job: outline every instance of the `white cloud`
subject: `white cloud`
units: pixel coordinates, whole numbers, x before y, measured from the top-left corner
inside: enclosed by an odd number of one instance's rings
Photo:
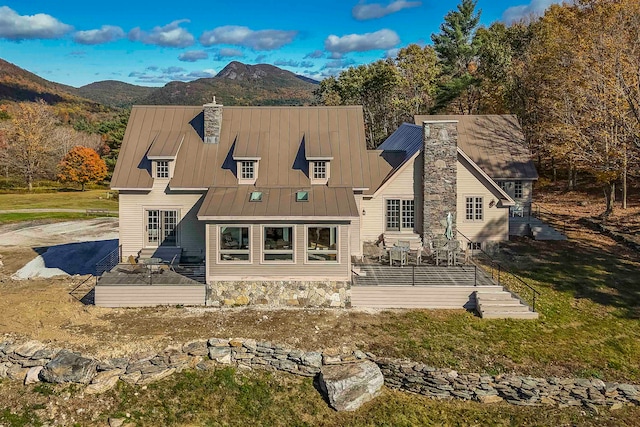
[[[548,7],[552,4],[561,2],[561,0],[531,0],[529,4],[514,6],[505,10],[502,16],[502,20],[507,23],[517,22],[532,15],[535,16],[541,16]]]
[[[418,1],[395,0],[386,5],[379,3],[374,3],[368,4],[363,0],[360,3],[353,7],[352,12],[352,16],[357,20],[367,20],[380,18],[390,14],[398,12],[404,9],[419,7],[422,3]]]
[[[242,26],[222,26],[209,31],[205,31],[199,38],[200,43],[205,46],[210,46],[220,44],[226,44],[240,46],[250,48],[256,50],[274,50],[292,42],[297,35],[297,31],[272,30],[251,30],[250,28]]]
[[[399,37],[394,31],[387,29],[383,29],[372,33],[358,34],[352,34],[339,37],[335,35],[328,36],[324,44],[326,50],[333,53],[342,54],[350,52],[361,52],[373,50],[387,50],[396,46],[400,41]]]
[[[194,36],[185,29],[179,26],[181,24],[191,22],[186,19],[174,21],[162,27],[157,26],[150,32],[143,31],[138,27],[131,30],[128,35],[129,40],[134,41],[140,41],[145,44],[156,45],[164,47],[176,47],[183,48],[193,45],[195,41]]]
[[[206,69],[204,70],[187,72],[184,68],[175,66],[157,70],[151,70],[148,68],[143,72],[136,71],[129,73],[129,77],[135,78],[138,83],[167,83],[171,81],[178,81],[187,82],[202,78],[208,78],[216,76],[216,71],[212,69]],[[152,73],[148,71],[156,71]]]
[[[286,66],[295,68],[300,66],[300,62],[292,60],[291,59],[287,60],[283,59],[279,59],[275,61],[274,61],[273,65],[280,66]]]
[[[324,52],[320,50],[316,50],[314,51],[309,53],[304,56],[305,59],[312,58],[316,59],[324,56]]]
[[[398,48],[394,48],[386,51],[383,57],[385,58],[389,58],[393,59],[396,58],[400,49]]]
[[[208,59],[209,56],[207,52],[203,51],[186,51],[188,52],[184,52],[179,55],[178,60],[185,62],[195,62],[199,60]]]
[[[322,68],[322,70],[341,70],[345,68],[355,64],[355,61],[351,59],[334,59],[336,60],[328,61]]]
[[[59,38],[71,31],[73,27],[63,23],[49,15],[40,13],[33,15],[20,15],[10,8],[3,5],[0,9],[0,38],[16,41],[31,39],[52,39]]]
[[[76,32],[73,36],[73,40],[77,43],[91,45],[101,44],[111,42],[123,38],[125,35],[124,31],[118,26],[103,25],[100,29],[96,29]]]

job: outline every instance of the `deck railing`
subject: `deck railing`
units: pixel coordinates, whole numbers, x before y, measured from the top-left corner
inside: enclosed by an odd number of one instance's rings
[[[463,237],[472,248],[477,246],[479,248],[472,251],[472,261],[475,265],[482,264],[495,282],[503,287],[517,297],[523,303],[530,306],[532,311],[536,312],[536,303],[540,296],[540,292],[519,276],[508,269],[486,252],[478,245],[457,229],[458,234]],[[524,294],[528,298],[523,298]]]
[[[121,260],[122,252],[122,245],[119,245],[118,247],[109,253],[104,257],[96,263],[95,270],[95,277],[101,276],[104,272],[109,271],[115,267]]]

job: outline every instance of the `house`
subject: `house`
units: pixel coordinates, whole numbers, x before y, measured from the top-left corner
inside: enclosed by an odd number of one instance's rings
[[[537,178],[514,116],[457,117],[415,117],[418,125],[404,124],[377,150],[366,150],[363,111],[360,106],[332,107],[224,107],[214,102],[200,107],[166,106],[137,106],[133,108],[110,187],[120,192],[120,240],[123,258],[158,255],[165,249],[178,249],[183,260],[204,261],[209,303],[221,304],[229,296],[244,295],[245,302],[315,306],[344,306],[348,304],[353,257],[362,257],[364,241],[375,241],[379,235],[432,239],[445,230],[442,222],[448,212],[453,213],[455,227],[478,244],[508,239],[509,207],[515,205],[514,196],[530,197],[530,183]],[[521,192],[514,194],[516,182]]]

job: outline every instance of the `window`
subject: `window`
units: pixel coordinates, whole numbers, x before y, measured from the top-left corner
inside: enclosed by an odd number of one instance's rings
[[[220,261],[250,261],[250,248],[249,227],[220,226],[219,246],[220,250]]]
[[[326,161],[315,161],[313,167],[313,179],[318,180],[323,180],[327,179],[327,166]]]
[[[333,226],[319,227],[307,227],[307,261],[314,262],[325,262],[329,261],[338,262],[337,240],[337,234],[338,227]]]
[[[415,213],[414,200],[404,199],[387,199],[386,204],[386,230],[399,231],[402,229],[413,229],[414,227]]]
[[[255,179],[255,161],[241,161],[241,173],[240,175],[241,179],[247,180],[251,180]]]
[[[263,261],[294,261],[293,238],[293,227],[264,227],[263,244]]]
[[[250,193],[249,201],[252,202],[261,202],[262,200],[263,193],[259,191],[255,191]]]
[[[156,161],[156,178],[169,178],[169,162],[167,161]]]
[[[482,242],[467,242],[467,248],[470,250],[475,251],[482,250]]]
[[[178,211],[174,210],[147,210],[146,241],[147,246],[151,247],[160,246],[177,246]]]
[[[515,181],[514,186],[514,198],[519,199],[521,199],[523,196],[523,186],[521,181]]]
[[[466,197],[466,214],[465,219],[471,221],[483,221],[483,197]]]
[[[500,187],[503,191],[507,192],[508,182],[506,181],[499,181],[498,183]]]
[[[296,201],[299,202],[307,202],[309,199],[309,195],[308,191],[300,191],[296,192]]]

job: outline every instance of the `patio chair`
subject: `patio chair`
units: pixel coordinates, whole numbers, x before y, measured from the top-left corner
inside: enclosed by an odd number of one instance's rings
[[[129,271],[133,273],[139,273],[144,272],[144,266],[138,263],[133,255],[128,256],[128,262],[131,266]]]
[[[396,248],[391,248],[389,251],[389,257],[390,265],[393,265],[394,260],[395,261],[399,261],[401,267],[407,264],[407,251],[406,251],[399,247]]]
[[[415,250],[416,251],[410,251],[410,254],[415,256],[415,261],[416,265],[420,265],[422,261],[423,245],[423,244],[421,241]],[[412,253],[415,252],[415,254]]]

